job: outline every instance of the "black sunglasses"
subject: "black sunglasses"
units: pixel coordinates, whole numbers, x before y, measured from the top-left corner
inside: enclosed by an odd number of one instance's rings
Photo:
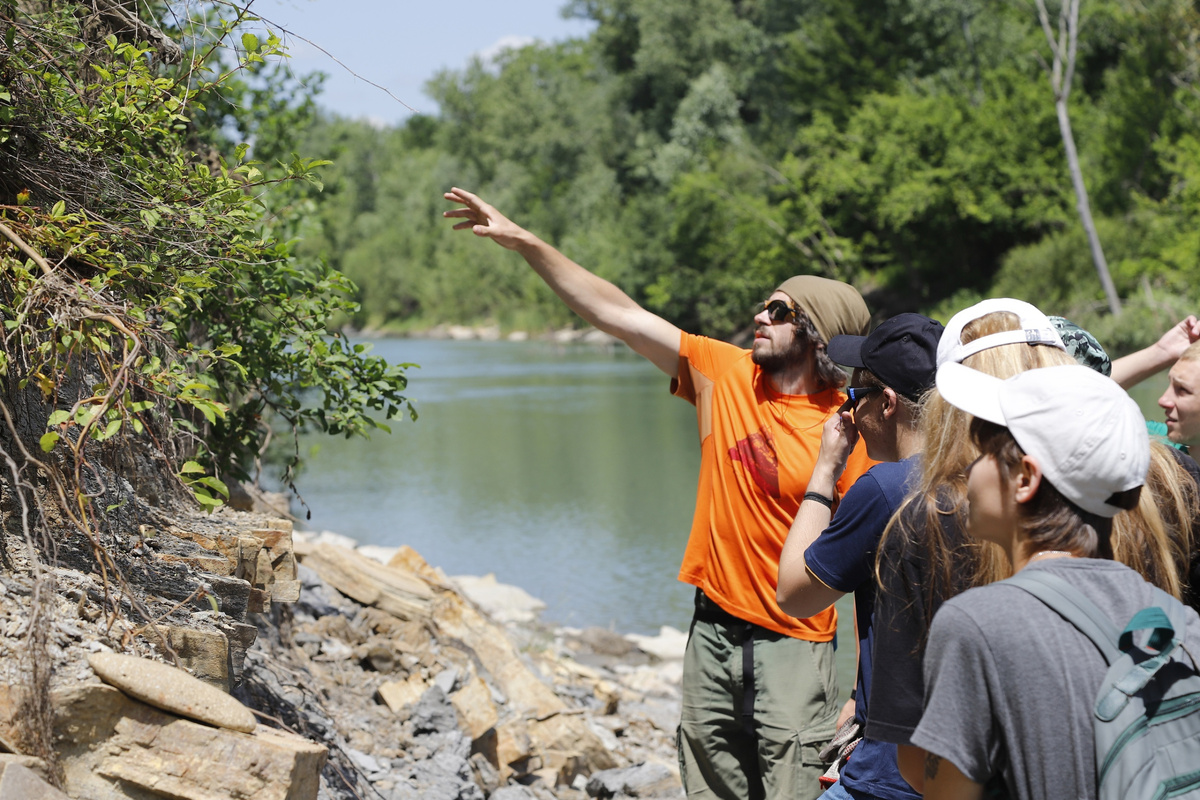
[[[776,300],[765,301],[755,307],[755,315],[765,309],[771,322],[776,323],[787,321],[791,317],[799,317],[800,310],[783,300],[775,299]]]
[[[856,408],[860,400],[873,393],[882,391],[882,387],[876,386],[864,386],[862,387],[850,387],[845,389],[852,405]]]

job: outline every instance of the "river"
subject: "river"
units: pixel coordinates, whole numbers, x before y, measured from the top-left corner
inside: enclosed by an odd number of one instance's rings
[[[495,574],[499,581],[518,585],[547,603],[544,618],[567,625],[612,627],[622,632],[655,633],[662,624],[684,628],[690,616],[692,590],[675,580],[691,519],[699,455],[693,407],[669,394],[667,377],[626,349],[538,342],[499,342],[386,339],[373,342],[374,352],[394,363],[411,362],[409,392],[420,419],[392,421],[392,435],[377,433],[369,440],[307,437],[308,464],[298,483],[312,514],[308,528],[334,530],[366,543],[394,546],[406,543],[449,574]]]

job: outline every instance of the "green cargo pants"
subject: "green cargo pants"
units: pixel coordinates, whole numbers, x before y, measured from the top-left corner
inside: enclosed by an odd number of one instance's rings
[[[813,800],[823,793],[818,779],[826,767],[817,757],[819,749],[832,738],[837,711],[838,692],[832,643],[807,642],[772,632],[730,617],[701,595],[685,654],[682,687],[682,716],[678,739],[681,776],[688,798]],[[752,681],[747,681],[747,666],[751,666]]]

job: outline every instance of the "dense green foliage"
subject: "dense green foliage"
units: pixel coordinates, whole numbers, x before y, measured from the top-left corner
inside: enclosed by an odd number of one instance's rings
[[[311,101],[290,94],[278,68],[279,41],[243,32],[247,14],[220,3],[177,9],[141,4],[141,20],[118,8],[4,3],[0,7],[0,231],[0,311],[5,333],[0,359],[5,424],[0,431],[11,483],[49,479],[61,507],[85,533],[125,500],[108,467],[135,483],[138,474],[176,474],[205,506],[219,505],[227,479],[247,476],[274,429],[315,430],[347,435],[366,433],[406,407],[403,372],[329,332],[331,320],[356,313],[354,284],[319,259],[295,257],[290,242],[311,206],[305,186],[316,187],[319,161],[294,156],[288,128],[312,112]],[[250,160],[242,137],[254,136],[257,160]]]
[[[305,133],[304,151],[334,160],[300,251],[323,256],[361,286],[358,326],[405,328],[491,320],[512,328],[570,323],[570,317],[515,256],[447,230],[440,193],[451,185],[465,186],[682,327],[725,336],[746,325],[749,305],[790,274],[809,272],[852,280],[881,314],[913,309],[948,310],[981,295],[1005,290],[1107,332],[1122,346],[1135,343],[1196,299],[1198,258],[1197,115],[1200,110],[1196,8],[1185,0],[1086,0],[1071,110],[1083,169],[1118,288],[1133,312],[1120,324],[1104,319],[1103,297],[1080,227],[1045,65],[1051,58],[1032,3],[971,0],[574,0],[567,12],[596,21],[587,40],[508,51],[497,62],[441,74],[428,86],[441,111],[384,131],[345,119],[319,119]]]

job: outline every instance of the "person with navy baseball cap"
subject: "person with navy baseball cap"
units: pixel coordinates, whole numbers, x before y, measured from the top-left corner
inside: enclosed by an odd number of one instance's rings
[[[834,362],[853,368],[847,403],[827,421],[808,491],[790,531],[781,556],[777,600],[782,610],[801,617],[828,606],[845,593],[854,592],[859,650],[858,676],[852,702],[846,707],[836,741],[845,756],[844,740],[854,741],[867,722],[872,670],[872,613],[876,594],[875,551],[890,519],[908,492],[910,480],[920,473],[919,458],[923,442],[919,428],[921,400],[934,384],[942,324],[922,315],[907,312],[886,320],[867,336],[845,335],[832,337],[826,350]],[[823,796],[829,800],[865,799],[914,800],[920,797],[899,774],[896,745],[863,738],[854,744],[852,759],[837,758],[826,779],[837,778]],[[851,487],[834,510],[833,487],[847,456],[861,435],[870,458],[880,461]]]

